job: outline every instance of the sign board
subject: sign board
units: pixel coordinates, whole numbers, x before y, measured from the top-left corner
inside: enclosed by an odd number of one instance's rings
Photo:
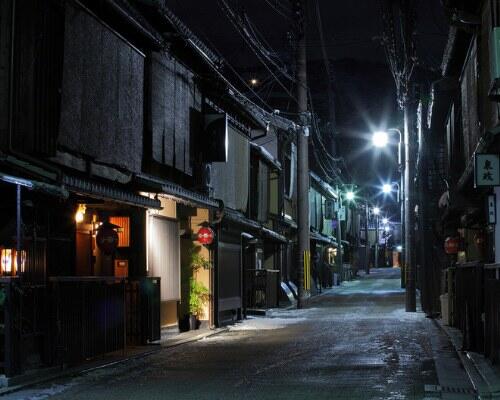
[[[488,224],[492,224],[490,225],[496,224],[496,196],[495,194],[492,194],[488,195]]]
[[[474,182],[476,187],[493,186],[500,186],[500,159],[498,154],[475,154],[475,178]]]
[[[338,213],[338,219],[341,221],[345,221],[346,219],[346,208],[347,207],[343,206],[339,208]]]

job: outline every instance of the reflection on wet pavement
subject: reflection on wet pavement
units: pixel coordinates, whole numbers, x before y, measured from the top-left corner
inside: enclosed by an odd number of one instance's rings
[[[221,334],[110,368],[97,371],[55,384],[43,386],[8,396],[13,399],[101,399],[297,399],[425,399],[425,385],[438,385],[431,340],[443,334],[423,313],[404,313],[404,293],[400,288],[399,269],[381,269],[330,291],[310,301],[308,308],[300,310],[276,310],[268,317],[250,319]]]

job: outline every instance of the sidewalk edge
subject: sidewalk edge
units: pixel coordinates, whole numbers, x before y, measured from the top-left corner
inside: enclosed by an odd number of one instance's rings
[[[67,377],[80,375],[97,370],[111,367],[118,364],[124,363],[129,361],[146,357],[166,349],[177,347],[185,344],[193,342],[225,332],[229,329],[227,328],[219,328],[212,331],[189,338],[162,344],[160,343],[155,345],[153,349],[136,354],[117,359],[109,362],[105,362],[91,367],[85,366],[73,367],[47,376],[36,378],[36,374],[33,379],[17,385],[0,388],[0,397],[9,394],[41,384]]]
[[[488,381],[484,379],[484,374],[478,369],[476,364],[472,361],[467,352],[461,350],[460,345],[452,335],[450,331],[442,323],[441,319],[433,319],[434,322],[448,338],[453,347],[473,387],[478,395],[480,399],[491,398],[496,393],[491,390]]]

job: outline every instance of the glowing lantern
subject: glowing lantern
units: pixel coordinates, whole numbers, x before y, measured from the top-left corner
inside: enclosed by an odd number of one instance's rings
[[[445,241],[444,245],[444,249],[446,254],[457,254],[459,250],[460,243],[460,239],[457,237],[448,237]]]
[[[8,248],[2,248],[1,251],[0,261],[1,265],[1,269],[3,273],[7,273],[10,274],[12,270],[12,256],[13,250]]]
[[[86,213],[86,206],[83,204],[79,204],[78,209],[75,215],[75,220],[78,224],[79,223],[83,222],[85,213]]]
[[[213,230],[209,227],[201,227],[198,232],[197,235],[197,241],[204,245],[209,245],[213,242],[215,234]]]
[[[26,260],[26,251],[21,249],[20,254],[20,268],[18,268],[18,260],[17,253],[16,249],[6,248],[1,248],[0,257],[1,272],[4,274],[11,275],[17,272],[24,272]]]

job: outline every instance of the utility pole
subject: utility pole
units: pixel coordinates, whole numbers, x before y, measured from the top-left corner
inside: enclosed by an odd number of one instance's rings
[[[404,165],[401,160],[399,170],[400,168],[400,189],[399,193],[400,211],[400,242],[402,249],[400,259],[401,283],[401,288],[405,288],[406,286],[405,254],[406,245],[405,242],[405,225],[404,221],[405,215],[405,194],[404,196],[405,191],[404,180],[405,180],[404,171]]]
[[[397,2],[390,0],[381,0],[384,44],[389,64],[396,83],[398,102],[404,113],[404,148],[405,152],[404,169],[404,181],[402,185],[404,214],[404,223],[402,227],[404,234],[404,260],[403,265],[406,278],[406,291],[405,295],[406,311],[411,312],[416,311],[416,275],[413,242],[412,206],[413,190],[411,181],[413,174],[410,169],[412,166],[410,142],[412,138],[410,122],[411,103],[410,86],[416,58],[415,33],[416,2],[408,0]],[[395,23],[395,4],[399,7],[398,24]],[[395,37],[399,37],[399,45]]]
[[[407,92],[404,99],[404,138],[405,158],[404,181],[404,217],[405,249],[404,247],[405,257],[406,287],[405,296],[406,312],[416,312],[416,273],[413,254],[413,233],[412,214],[413,210],[412,206],[413,193],[411,181],[412,173],[412,161],[410,145],[411,136],[410,127],[410,105],[409,96]]]
[[[366,240],[365,253],[365,264],[366,264],[365,268],[366,274],[370,274],[369,263],[370,248],[369,239],[369,205],[368,200],[365,200],[365,211],[366,215],[365,220],[365,236]]]
[[[304,274],[309,273],[310,259],[310,247],[309,198],[309,153],[308,138],[309,134],[308,127],[309,123],[307,81],[307,64],[305,26],[302,0],[293,0],[294,14],[296,18],[297,50],[296,56],[297,70],[297,89],[298,111],[301,121],[301,125],[297,132],[297,212],[298,234],[298,252],[297,256],[298,260],[297,264],[298,272],[298,295],[297,308],[302,308],[304,300]]]
[[[339,197],[337,215],[337,233],[338,243],[337,256],[338,270],[341,278],[343,278],[343,265],[342,242],[342,233],[341,220],[340,216],[342,211],[343,204],[342,203],[342,194],[339,190],[337,185],[336,190],[337,192]]]
[[[375,240],[374,253],[375,251],[374,260],[374,268],[378,268],[378,264],[379,240],[379,217],[378,212],[375,217]]]

